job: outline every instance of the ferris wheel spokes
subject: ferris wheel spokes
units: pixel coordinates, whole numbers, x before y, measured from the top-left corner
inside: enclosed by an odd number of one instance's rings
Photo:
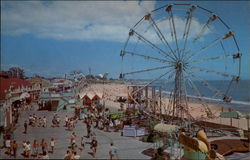
[[[170,17],[172,24],[174,36],[176,45],[176,47],[178,55],[178,59],[180,59],[180,53],[178,43],[176,31],[175,23],[172,10],[173,5],[171,4],[172,5],[168,5],[166,9],[166,10],[168,13]]]
[[[230,74],[220,72],[208,69],[195,66],[191,66],[190,69],[194,69],[207,73],[211,73],[222,76],[223,77],[230,77],[234,78],[238,77],[238,76]]]
[[[145,59],[150,59],[158,62],[167,63],[172,63],[172,61],[169,61],[165,59],[162,59],[150,56],[146,56],[146,55],[133,52],[122,50],[120,56],[125,56],[123,55],[128,54],[132,56],[136,56],[141,57]]]
[[[195,4],[194,6],[193,4],[191,8],[189,8],[188,12],[187,10],[188,17],[187,15],[185,26],[183,35],[184,45],[182,51],[183,51],[182,54],[181,59],[183,59],[184,54],[186,47],[188,36],[189,36],[190,28],[192,21],[193,13],[196,8]]]
[[[151,20],[153,27],[158,36],[162,42],[162,43],[167,45],[167,46],[170,50],[170,51],[173,55],[175,58],[175,59],[171,57],[173,60],[176,60],[177,58],[173,50],[169,44],[165,37],[162,33],[155,21],[153,19],[151,15],[150,14],[149,20]]]
[[[168,65],[170,66],[164,66],[152,68],[141,70],[134,71],[130,72],[123,73],[122,72],[123,76],[131,74],[139,73],[152,71],[157,70],[165,69],[171,67],[173,67],[173,65]]]
[[[192,75],[192,78],[194,78],[200,82],[203,86],[209,89],[214,93],[217,95],[220,95],[221,97],[222,98],[225,94],[223,92],[209,84],[208,82],[197,74],[196,74],[193,72],[184,71],[187,72],[185,73]]]
[[[136,35],[139,40],[145,43],[158,51],[157,53],[158,53],[167,58],[170,57],[171,57],[172,60],[174,58],[168,53],[164,51],[160,48],[158,47],[150,41],[140,34],[134,30],[131,30],[132,34],[132,35]]]
[[[189,62],[189,64],[196,63],[204,62],[214,60],[221,59],[229,57],[232,57],[234,59],[240,58],[241,55],[235,54],[228,54],[224,55],[215,57],[206,58],[204,59],[196,60]]]
[[[217,19],[219,17],[217,15],[213,14],[202,27],[200,32],[198,34],[194,39],[193,42],[193,44],[202,37],[202,36],[205,32],[208,27],[208,25]]]
[[[200,92],[197,87],[194,83],[190,78],[186,78],[188,79],[188,83],[193,91],[194,91],[194,94],[195,92],[198,97],[199,102],[200,101],[202,106],[206,109],[206,112],[208,116],[213,116],[213,115],[210,109],[207,104],[203,98],[204,97]]]
[[[174,70],[170,70],[166,72],[165,72],[159,76],[155,79],[149,82],[142,87],[135,91],[130,94],[133,95],[138,92],[145,88],[146,87],[159,80],[165,76],[173,71]]]
[[[214,40],[208,44],[204,46],[200,49],[188,57],[187,60],[189,60],[190,58],[194,58],[193,57],[198,55],[205,51],[207,49],[211,47],[216,44],[222,40],[226,39],[232,36],[233,34],[230,30],[229,32],[222,36]]]

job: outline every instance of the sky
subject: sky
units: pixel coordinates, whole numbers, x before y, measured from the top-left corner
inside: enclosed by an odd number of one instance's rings
[[[13,66],[17,66],[23,68],[28,76],[38,74],[49,77],[54,76],[61,76],[73,70],[81,70],[84,74],[88,74],[90,67],[93,74],[97,74],[109,72],[109,77],[118,78],[121,71],[121,61],[120,52],[124,45],[128,36],[129,29],[133,27],[144,15],[156,8],[174,2],[168,1],[94,1],[44,1],[20,1],[16,2],[12,1],[1,1],[1,69],[5,70]],[[242,79],[250,79],[250,42],[250,13],[250,5],[248,1],[231,1],[227,2],[223,1],[206,1],[198,2],[192,1],[191,3],[211,10],[222,18],[230,27],[234,33],[243,56],[242,58],[241,75]],[[193,18],[192,25],[192,29],[190,36],[197,34],[200,26],[205,23],[206,18],[200,21]],[[184,20],[177,15],[175,21],[180,30],[184,30]],[[134,63],[136,67],[145,68],[145,63],[133,59],[127,65]],[[223,67],[224,63],[218,61],[216,65],[210,64],[209,68],[215,70]],[[147,37],[152,39],[153,42],[158,43],[149,31]],[[170,43],[174,43],[169,36],[166,36]],[[176,1],[173,3],[190,3],[188,2]],[[167,33],[170,30],[166,27],[163,31]],[[213,78],[204,74],[204,78]],[[132,46],[136,41],[129,41]],[[206,37],[204,39],[210,41],[209,36]],[[230,45],[224,47],[230,50]],[[154,63],[150,63],[150,67],[153,67]],[[164,14],[158,14],[159,18]],[[217,49],[211,50],[209,52],[213,52]],[[205,34],[209,35],[208,30]]]

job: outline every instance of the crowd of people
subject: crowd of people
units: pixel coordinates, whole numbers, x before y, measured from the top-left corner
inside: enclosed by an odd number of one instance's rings
[[[33,115],[29,115],[29,125],[33,127],[37,127],[35,126],[40,127],[46,127],[47,125],[47,120],[45,116],[41,117],[37,117],[34,113]]]
[[[80,159],[80,155],[78,153],[84,150],[89,147],[90,152],[87,153],[95,158],[97,153],[98,145],[98,141],[94,129],[99,129],[105,131],[110,132],[110,126],[114,123],[109,116],[109,109],[104,109],[106,110],[100,111],[94,110],[85,115],[83,121],[84,126],[86,126],[87,135],[80,135],[78,139],[76,134],[74,131],[75,125],[79,119],[78,117],[71,117],[65,116],[65,124],[63,125],[68,131],[72,131],[72,134],[70,136],[70,144],[68,148],[67,152],[64,157],[64,159]],[[10,140],[10,138],[5,141],[5,146],[7,150],[6,154],[7,154],[11,157],[17,158],[17,150],[21,151],[21,155],[25,158],[32,158],[49,159],[49,153],[54,154],[55,152],[55,145],[56,140],[52,137],[48,142],[44,138],[39,142],[36,138],[32,142],[29,140],[24,140],[21,146],[18,146],[16,140]],[[35,114],[30,114],[27,120],[24,121],[24,134],[27,134],[28,126],[33,127],[39,127],[44,128],[48,127],[47,116],[39,117]],[[54,113],[52,120],[52,123],[51,127],[60,127],[60,118],[58,114]],[[110,159],[115,159],[116,153],[117,148],[111,142],[111,145],[109,153]]]
[[[29,140],[25,140],[22,142],[22,146],[18,146],[16,140],[12,140],[8,139],[6,140],[5,145],[7,150],[6,154],[10,156],[8,157],[12,157],[17,158],[17,151],[18,149],[22,149],[21,156],[22,154],[23,158],[36,158],[47,159],[49,158],[48,153],[49,153],[53,154],[55,150],[55,139],[52,137],[50,140],[49,147],[45,139],[42,139],[40,143],[39,142],[39,141],[35,139],[32,144]]]

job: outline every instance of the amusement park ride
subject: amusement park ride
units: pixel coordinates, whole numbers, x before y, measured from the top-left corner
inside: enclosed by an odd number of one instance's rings
[[[143,17],[129,30],[128,37],[123,48],[120,53],[122,60],[122,70],[120,74],[120,79],[126,80],[130,75],[149,74],[151,80],[145,84],[133,85],[128,87],[132,89],[128,97],[130,104],[134,103],[148,107],[148,88],[161,80],[165,82],[165,85],[161,86],[158,93],[161,97],[161,91],[170,86],[169,90],[170,92],[169,101],[168,105],[163,105],[160,99],[160,108],[158,114],[162,112],[162,106],[164,106],[168,116],[180,118],[183,122],[184,120],[193,121],[194,119],[191,115],[188,100],[188,95],[193,95],[197,97],[201,106],[205,108],[208,118],[213,116],[204,99],[203,90],[196,84],[198,83],[207,90],[213,94],[213,96],[225,103],[230,103],[232,99],[231,96],[233,91],[232,86],[237,84],[240,80],[241,60],[241,53],[235,37],[235,33],[231,29],[218,15],[209,10],[197,5],[187,4],[169,4],[156,9],[148,13]],[[231,83],[229,83],[227,88],[218,89],[206,80],[212,77],[215,77]],[[152,95],[151,101],[157,102],[154,92],[154,87],[151,87]],[[146,69],[138,69],[146,66]]]

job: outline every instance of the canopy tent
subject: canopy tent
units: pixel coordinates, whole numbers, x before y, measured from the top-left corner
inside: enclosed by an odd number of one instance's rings
[[[90,87],[87,91],[80,93],[78,94],[80,95],[78,95],[80,99],[87,98],[91,100],[95,99],[95,98],[99,99],[103,98],[103,94],[99,92],[95,91],[91,88]]]
[[[178,126],[175,125],[165,124],[161,122],[161,123],[158,124],[154,126],[154,130],[160,132],[165,133],[169,133],[179,128],[178,127]]]
[[[242,115],[239,111],[234,111],[232,112],[221,112],[220,117],[223,118],[237,118],[237,119],[243,116]]]

